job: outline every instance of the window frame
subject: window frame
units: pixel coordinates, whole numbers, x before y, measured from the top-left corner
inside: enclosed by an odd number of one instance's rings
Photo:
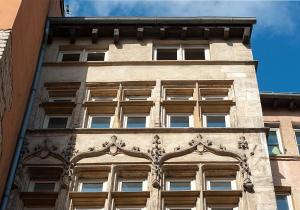
[[[196,209],[195,205],[194,207],[186,206],[181,206],[175,207],[177,206],[173,207],[174,206],[170,207],[167,207],[166,210],[173,210],[177,209],[175,210],[184,209],[196,210]]]
[[[275,131],[276,133],[278,144],[278,148],[280,152],[279,156],[280,155],[284,155],[285,153],[282,141],[281,136],[280,128],[276,128],[272,127],[271,126],[270,131]],[[268,150],[269,146],[268,139],[267,137],[267,149],[268,155],[276,155],[274,154],[270,154],[269,152],[269,148]]]
[[[59,188],[59,183],[56,181],[51,181],[47,180],[45,181],[31,180],[29,183],[28,192],[36,192],[38,191],[34,191],[35,185],[35,184],[40,183],[53,183],[55,184],[54,187],[53,191],[46,191],[49,192],[58,192]],[[42,191],[41,193],[43,193]]]
[[[118,210],[133,210],[131,209],[138,210],[146,210],[146,207],[136,207],[138,206],[131,207],[125,206],[127,207],[119,207],[115,209]]]
[[[125,101],[146,101],[150,100],[151,97],[149,96],[125,96]],[[129,98],[131,97],[135,97],[137,98],[133,100]],[[138,99],[140,98],[146,98],[144,99]]]
[[[82,192],[82,189],[83,183],[102,183],[102,191],[98,191],[101,192],[107,192],[107,180],[99,179],[92,180],[88,179],[89,180],[85,179],[80,179],[78,183],[78,186],[77,190],[78,192]]]
[[[224,95],[205,95],[207,96],[203,96],[200,98],[204,101],[217,101],[224,100],[228,100],[228,96]],[[215,99],[213,100],[209,100],[210,96],[212,98],[221,98],[216,100]]]
[[[43,124],[43,129],[66,129],[70,127],[71,120],[71,116],[69,115],[45,115],[44,121]],[[48,128],[49,124],[50,118],[67,118],[67,123],[65,128]]]
[[[83,56],[82,61],[85,62],[102,62],[107,61],[107,51],[103,50],[87,50],[85,49],[81,52],[83,52]],[[87,60],[89,52],[90,53],[104,53],[104,60],[102,61],[89,61]]]
[[[74,102],[74,97],[49,97],[48,100],[50,102]]]
[[[236,179],[234,178],[224,178],[226,177],[222,178],[213,177],[211,178],[207,178],[205,184],[206,184],[205,189],[207,190],[218,191],[218,190],[213,190],[211,188],[211,181],[216,180],[222,182],[226,182],[226,181],[230,182],[231,186],[231,190],[225,190],[226,191],[230,191],[237,190],[237,188]],[[223,190],[219,190],[220,191],[224,191]]]
[[[292,198],[290,193],[276,193],[275,191],[276,205],[277,208],[277,200],[276,196],[279,195],[283,195],[287,197],[287,199],[289,210],[294,210],[294,208]]]
[[[93,207],[86,207],[88,208],[84,207],[75,207],[74,210],[104,210],[104,206],[103,208]]]
[[[193,100],[193,96],[183,95],[172,95],[170,96],[166,96],[166,100],[171,101],[178,101],[189,100]],[[183,97],[189,98],[187,99],[178,99],[180,100],[176,99],[171,99],[173,96],[173,98],[180,97],[178,98]]]
[[[142,191],[137,191],[140,192],[148,191],[148,183],[147,179],[119,179],[118,182],[117,191],[120,192],[124,192],[126,191],[122,191],[122,183],[125,182],[142,182]]]
[[[299,128],[295,128],[294,131],[295,139],[297,147],[298,153],[300,156],[300,141],[298,144],[297,139],[297,133],[299,133],[300,135],[300,129]]]
[[[207,116],[224,116],[225,118],[225,127],[217,127],[220,128],[227,128],[231,127],[230,122],[230,114],[228,113],[203,113],[202,116],[202,124],[204,128],[216,128],[214,127],[207,127]]]
[[[180,45],[157,45],[159,46],[155,46],[154,49],[153,60],[158,61],[170,61],[168,60],[158,60],[157,57],[157,50],[160,49],[176,49],[177,54],[177,61],[180,60],[181,60]],[[172,60],[175,61],[176,61],[176,60]]]
[[[127,127],[128,117],[143,117],[147,118],[145,120],[145,127],[143,128],[149,128],[150,122],[150,116],[149,114],[145,114],[141,113],[142,114],[124,114],[123,117],[123,128],[134,129],[136,128],[129,128]],[[138,129],[140,129],[139,127]]]
[[[180,45],[182,55],[181,56],[182,60],[186,60],[185,57],[185,50],[188,49],[204,49],[204,58],[205,56],[204,60],[210,60],[210,53],[209,48],[208,46],[200,45],[190,45],[192,46],[186,45],[182,45],[181,43],[181,47]]]
[[[190,183],[190,187],[191,187],[190,191],[196,190],[196,183],[195,179],[181,179],[174,178],[170,179],[167,179],[165,182],[165,190],[168,191],[182,191],[180,190],[170,190],[171,182],[188,182]]]
[[[88,114],[88,118],[87,127],[85,128],[96,129],[109,129],[107,128],[91,128],[91,125],[93,117],[110,117],[110,123],[109,128],[113,128],[114,115],[104,114],[90,114],[89,116]]]
[[[207,207],[207,210],[211,210],[221,208],[232,208],[232,210],[238,210],[238,206],[227,204],[223,204],[225,205],[219,204],[221,205],[209,205],[211,206]]]
[[[193,128],[194,126],[194,118],[193,113],[167,113],[166,118],[167,116],[167,128]],[[177,117],[187,117],[185,116],[189,117],[189,126],[187,127],[171,127],[171,120],[172,116]]]
[[[68,51],[62,50],[64,51],[59,51],[58,58],[57,57],[57,62],[63,62],[61,63],[66,62],[82,62],[83,58],[83,51],[79,50]],[[65,54],[79,54],[79,60],[77,61],[63,61],[63,55]]]

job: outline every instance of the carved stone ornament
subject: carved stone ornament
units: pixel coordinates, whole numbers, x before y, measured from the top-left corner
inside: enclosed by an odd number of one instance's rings
[[[151,170],[152,176],[152,185],[157,188],[161,188],[161,180],[162,174],[161,167],[163,163],[169,159],[176,157],[182,156],[194,152],[196,152],[201,155],[206,152],[209,152],[217,155],[224,156],[229,156],[234,158],[238,160],[240,164],[241,170],[244,180],[243,185],[245,191],[252,192],[253,190],[253,184],[250,178],[251,174],[250,169],[247,162],[247,158],[246,154],[241,154],[227,150],[223,145],[214,146],[211,140],[206,140],[205,142],[200,134],[193,139],[189,142],[187,147],[181,147],[179,146],[175,147],[173,152],[166,153],[162,147],[162,143],[159,136],[155,135],[152,142],[152,147],[146,152],[141,151],[139,147],[134,146],[131,150],[128,150],[124,141],[120,140],[114,135],[111,137],[110,141],[105,142],[102,146],[102,148],[90,148],[85,152],[79,153],[73,157],[70,161],[72,165],[84,158],[100,156],[106,154],[116,155],[122,153],[131,156],[143,158],[150,160],[152,164]]]
[[[245,137],[243,136],[241,136],[239,141],[238,142],[238,148],[244,150],[248,150],[249,148],[248,143]]]

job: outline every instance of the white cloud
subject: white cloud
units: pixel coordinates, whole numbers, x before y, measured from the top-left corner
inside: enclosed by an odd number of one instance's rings
[[[108,16],[112,15],[125,16],[135,15],[142,16],[146,15],[147,16],[253,16],[257,17],[258,23],[255,30],[258,32],[264,32],[268,31],[274,34],[290,35],[299,27],[298,23],[295,19],[295,17],[300,10],[300,3],[298,2],[256,1],[219,1],[189,0],[106,0],[69,0],[65,3],[70,4],[70,8],[72,12],[71,16]]]

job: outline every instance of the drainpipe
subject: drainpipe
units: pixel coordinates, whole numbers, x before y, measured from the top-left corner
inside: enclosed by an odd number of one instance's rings
[[[6,182],[5,190],[2,198],[0,210],[6,210],[9,200],[9,198],[11,190],[14,180],[19,161],[21,152],[25,137],[26,132],[29,122],[33,105],[37,90],[40,79],[43,61],[44,59],[48,36],[50,24],[50,22],[47,18],[44,31],[44,35],[41,48],[40,49],[38,60],[36,67],[35,73],[30,93],[29,100],[27,101],[27,105],[25,113],[23,118],[22,125],[21,129],[20,129],[15,150],[15,151]]]

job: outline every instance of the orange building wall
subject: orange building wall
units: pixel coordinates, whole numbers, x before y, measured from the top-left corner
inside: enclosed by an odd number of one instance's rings
[[[11,161],[14,153],[16,142],[21,125],[31,87],[36,65],[43,36],[44,28],[45,23],[49,8],[49,0],[0,0],[0,16],[0,28],[5,29],[12,29],[12,76],[13,88],[12,105],[11,110],[4,114],[3,127],[3,152],[0,161],[0,197],[1,199],[4,188]],[[57,8],[57,4],[60,0],[51,0],[54,4],[49,12],[53,16],[60,16],[60,9]]]

